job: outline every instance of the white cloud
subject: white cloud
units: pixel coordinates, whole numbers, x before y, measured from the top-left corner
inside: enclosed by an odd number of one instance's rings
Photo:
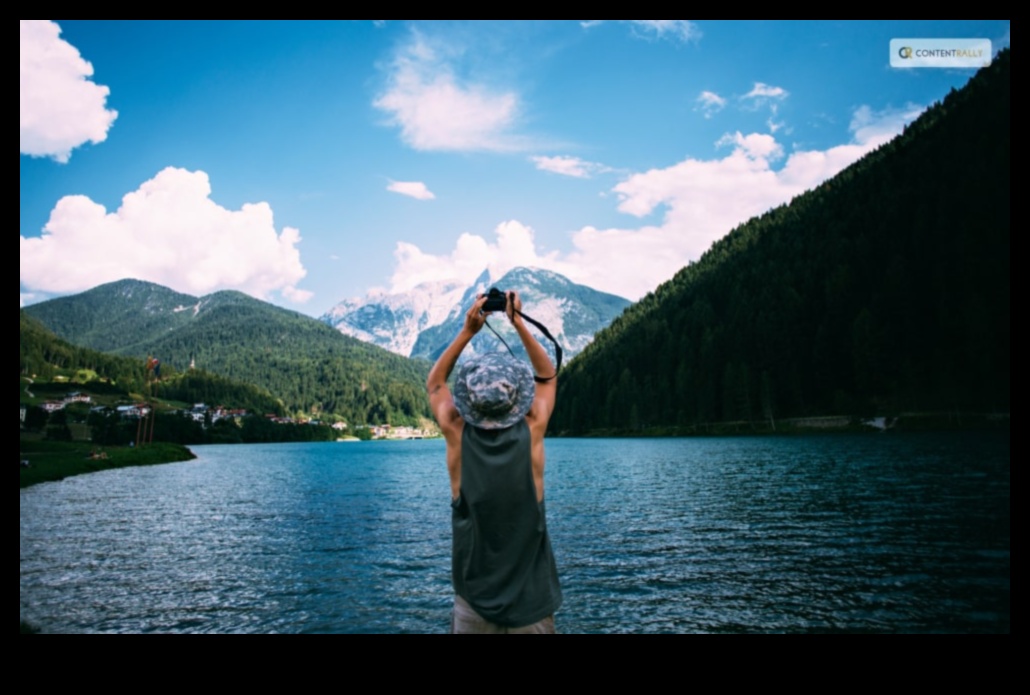
[[[537,169],[572,177],[583,178],[588,178],[597,172],[610,171],[610,169],[600,164],[583,160],[577,157],[567,156],[556,156],[552,157],[542,156],[534,156],[529,159],[535,163]]]
[[[423,182],[412,181],[414,182],[391,181],[387,187],[387,190],[411,197],[420,200],[433,200],[436,196],[426,186]]]
[[[60,162],[67,162],[73,149],[87,142],[99,143],[106,139],[108,130],[117,116],[116,111],[104,107],[110,89],[89,80],[93,73],[93,66],[83,59],[76,48],[59,37],[61,30],[56,23],[46,20],[20,20],[20,153],[34,156],[49,156]]]
[[[728,103],[726,99],[713,92],[705,90],[700,93],[696,100],[698,105],[695,110],[699,110],[703,113],[705,118],[709,118],[723,108]]]
[[[436,256],[424,253],[414,245],[401,243],[396,250],[397,267],[393,277],[393,291],[405,291],[424,281],[450,279],[470,281],[487,266],[496,276],[517,265],[544,267],[563,274],[576,282],[633,299],[641,297],[700,255],[736,226],[823,182],[896,134],[922,109],[911,107],[876,113],[864,106],[856,111],[851,122],[852,142],[824,150],[798,151],[785,157],[784,147],[769,133],[727,134],[717,144],[731,149],[724,157],[707,160],[688,159],[670,166],[631,175],[614,187],[620,211],[641,218],[661,208],[665,211],[662,220],[637,227],[599,229],[588,225],[571,234],[573,249],[567,253],[541,253],[536,247],[532,230],[516,221],[505,222],[496,229],[497,241],[492,243],[477,235],[463,234],[450,254]]]
[[[119,208],[111,213],[84,195],[63,196],[54,207],[40,237],[20,238],[20,280],[25,289],[58,294],[82,291],[103,283],[130,277],[150,281],[197,296],[221,289],[237,289],[262,299],[277,291],[290,302],[305,302],[312,294],[295,286],[306,275],[297,246],[301,239],[297,229],[286,227],[278,234],[274,228],[272,208],[265,202],[244,204],[240,210],[227,210],[210,199],[211,189],[207,173],[168,167],[124,197]]]
[[[786,126],[786,121],[776,121],[780,102],[788,97],[790,93],[781,87],[768,85],[757,81],[751,91],[739,98],[743,104],[741,108],[756,111],[764,107],[768,107],[770,115],[766,122],[770,132],[774,134]]]
[[[699,38],[701,33],[696,24],[686,20],[629,20],[634,29],[635,33],[649,38],[668,39],[682,41],[687,41]]]
[[[396,268],[391,280],[391,293],[408,291],[425,282],[448,280],[471,282],[485,269],[489,269],[492,277],[498,278],[510,269],[520,266],[544,267],[570,276],[576,271],[573,266],[559,260],[557,252],[539,254],[536,248],[533,230],[517,221],[511,220],[500,224],[493,230],[497,241],[489,242],[481,236],[467,233],[461,235],[451,253],[438,255],[424,253],[415,245],[399,241],[395,250]]]
[[[802,151],[791,154],[777,171],[772,165],[783,159],[784,149],[770,134],[727,135],[718,144],[732,146],[732,152],[720,159],[704,160],[688,159],[673,166],[635,174],[613,188],[620,198],[618,210],[637,216],[649,215],[662,205],[666,211],[660,224],[633,229],[611,229],[600,231],[588,226],[572,235],[577,250],[564,259],[587,271],[599,283],[593,286],[636,299],[706,251],[712,243],[740,224],[818,185],[896,134],[919,112],[919,108],[911,107],[906,110],[874,113],[866,107],[857,110],[852,125],[853,142],[823,151]],[[590,283],[586,274],[578,280]]]
[[[448,49],[431,45],[422,35],[415,33],[410,42],[399,50],[392,63],[386,91],[374,101],[374,106],[390,114],[390,123],[400,127],[402,139],[416,150],[497,151],[519,149],[518,139],[511,133],[520,106],[516,94],[510,91],[496,91],[483,84],[466,84],[459,80],[447,56]]]
[[[854,135],[855,142],[864,145],[875,147],[886,142],[903,129],[906,124],[912,121],[923,111],[923,107],[910,103],[903,107],[896,109],[891,109],[875,112],[869,106],[860,106],[853,115],[849,128]]]
[[[757,81],[751,91],[742,97],[744,99],[752,99],[757,100],[774,99],[781,100],[789,96],[789,92],[781,87],[769,85]]]
[[[298,304],[302,304],[310,300],[313,295],[311,291],[299,289],[293,286],[285,286],[280,288],[279,287],[280,294],[289,301]],[[297,241],[299,241],[301,237],[297,236]]]

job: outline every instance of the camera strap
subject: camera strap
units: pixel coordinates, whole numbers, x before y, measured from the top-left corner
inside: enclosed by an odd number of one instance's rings
[[[534,380],[539,383],[545,383],[556,377],[561,368],[563,353],[561,346],[544,325],[532,318],[517,310],[514,311],[522,318],[533,325],[542,332],[545,337],[551,341],[554,347],[557,364],[555,374],[548,377],[541,377],[534,374]],[[512,355],[514,357],[514,353],[508,344],[484,317],[484,323],[501,341]]]

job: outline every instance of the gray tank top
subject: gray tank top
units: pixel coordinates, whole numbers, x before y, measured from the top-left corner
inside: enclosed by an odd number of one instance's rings
[[[553,614],[561,606],[562,596],[547,530],[544,502],[537,502],[532,472],[530,431],[525,419],[504,430],[482,430],[466,423],[463,429],[461,483],[458,499],[452,502],[453,547],[452,570],[455,592],[467,601],[480,616],[499,625],[517,627],[532,624]]]

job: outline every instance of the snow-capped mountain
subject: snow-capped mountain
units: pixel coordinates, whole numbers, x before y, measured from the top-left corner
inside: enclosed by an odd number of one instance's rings
[[[407,356],[435,360],[450,343],[463,325],[465,313],[477,294],[487,292],[490,287],[518,291],[523,303],[523,312],[546,326],[561,345],[566,361],[583,349],[600,329],[606,326],[630,304],[629,300],[573,283],[562,275],[542,269],[518,267],[493,281],[486,270],[471,286],[464,287],[453,283],[428,283],[406,293],[395,294],[375,293],[364,298],[342,302],[321,318],[342,332]],[[462,356],[505,349],[494,334],[484,328]],[[504,316],[496,315],[489,319],[490,324],[517,354],[524,354],[516,334]],[[540,335],[540,341],[553,357],[554,353],[550,341]],[[531,327],[531,333],[539,334],[536,328]]]
[[[408,357],[421,331],[444,322],[454,305],[460,300],[466,289],[462,284],[450,282],[423,283],[409,292],[397,294],[374,292],[363,298],[355,298],[342,301],[320,318],[342,333],[379,346]]]

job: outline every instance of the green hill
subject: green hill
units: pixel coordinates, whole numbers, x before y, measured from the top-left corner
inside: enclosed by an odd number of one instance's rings
[[[886,414],[913,410],[956,411],[1010,409],[1010,58],[1008,49],[964,87],[935,104],[899,136],[817,188],[731,231],[700,258],[624,313],[563,371],[553,430],[575,433],[612,428],[633,431],[656,427],[682,431],[717,421],[772,421],[776,418],[824,414]]]
[[[246,409],[251,412],[281,414],[284,406],[265,389],[200,370],[191,370],[185,373],[165,369],[159,382],[147,377],[145,360],[108,354],[91,349],[75,346],[60,338],[22,310],[21,315],[20,374],[33,380],[32,392],[42,397],[58,398],[75,389],[123,402],[142,397],[191,403],[202,402]]]
[[[155,284],[134,280],[124,280],[103,285],[78,295],[51,300],[27,307],[26,311],[65,340],[97,350],[142,358],[152,355],[179,372],[186,371],[194,359],[197,366],[227,378],[254,384],[280,398],[289,412],[338,416],[351,423],[378,423],[405,424],[429,415],[423,387],[429,364],[410,360],[343,335],[318,320],[259,301],[239,292],[225,291],[197,298]]]

